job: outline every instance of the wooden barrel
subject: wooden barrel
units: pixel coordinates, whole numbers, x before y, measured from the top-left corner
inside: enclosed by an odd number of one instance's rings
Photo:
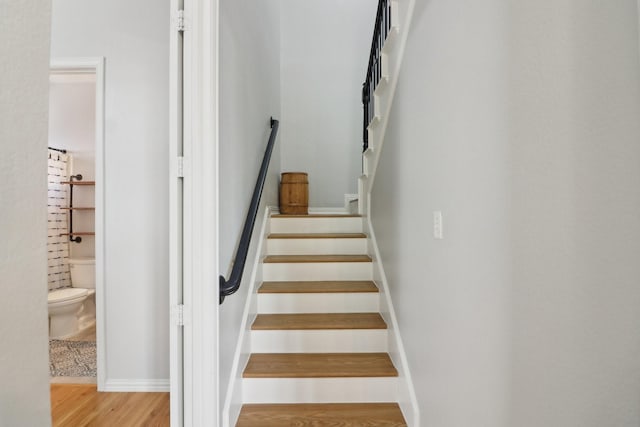
[[[280,193],[279,200],[281,214],[308,214],[308,174],[301,172],[288,172],[281,174]]]

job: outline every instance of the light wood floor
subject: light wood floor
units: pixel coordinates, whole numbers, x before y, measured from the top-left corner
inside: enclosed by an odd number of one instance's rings
[[[147,426],[151,427],[170,426],[169,411],[169,393],[98,393],[95,385],[79,384],[51,384],[52,426],[57,427],[114,426],[123,427]]]

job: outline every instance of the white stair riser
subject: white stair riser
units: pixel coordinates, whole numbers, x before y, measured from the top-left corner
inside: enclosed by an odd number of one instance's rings
[[[392,402],[398,399],[398,388],[397,377],[379,378],[364,377],[366,378],[243,378],[243,403],[326,403],[359,402]]]
[[[299,254],[312,255],[333,254],[344,255],[363,254],[367,253],[367,243],[366,238],[323,238],[301,239],[296,238],[292,239],[283,239],[277,238],[275,239],[268,239],[267,244],[267,253],[270,255],[294,255]]]
[[[251,351],[257,353],[331,353],[350,352],[361,353],[374,352],[379,353],[388,351],[387,338],[387,329],[370,330],[364,329],[362,330],[256,330],[251,332]]]
[[[316,218],[318,217],[300,218],[277,218],[271,218],[270,229],[270,233],[355,233],[362,232],[363,224],[361,217],[343,217],[345,218],[334,217]]]
[[[322,281],[353,280],[372,280],[372,262],[339,262],[337,263],[327,262],[325,263],[263,263],[263,281]]]
[[[378,293],[371,292],[369,293],[317,293],[303,294],[299,293],[285,294],[258,294],[257,307],[258,313],[360,313],[379,312],[379,306],[380,298]]]

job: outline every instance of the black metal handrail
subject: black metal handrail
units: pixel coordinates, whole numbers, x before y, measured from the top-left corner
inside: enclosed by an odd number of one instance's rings
[[[367,150],[368,146],[368,127],[374,116],[375,107],[374,103],[375,101],[374,92],[380,82],[382,75],[382,62],[381,60],[382,48],[392,27],[391,16],[391,0],[379,0],[368,64],[366,78],[362,90],[363,116],[363,152]]]
[[[275,142],[277,133],[279,126],[279,121],[271,118],[270,122],[271,126],[271,131],[266,149],[254,190],[238,247],[233,267],[228,281],[221,274],[219,278],[219,285],[220,305],[224,301],[225,297],[233,294],[239,289],[250,244],[251,237],[253,230],[264,185],[266,178],[271,156]]]

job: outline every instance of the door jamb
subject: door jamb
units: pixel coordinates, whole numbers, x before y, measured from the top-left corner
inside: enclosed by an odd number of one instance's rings
[[[219,307],[218,224],[218,122],[219,100],[218,77],[219,49],[218,44],[219,0],[184,0],[184,230],[184,303],[187,320],[184,327],[184,426],[214,426],[219,424],[218,311]]]
[[[184,155],[183,148],[183,136],[184,132],[183,119],[183,32],[179,26],[180,12],[183,8],[183,0],[171,0],[171,17],[169,49],[170,53],[169,76],[169,161],[170,165],[169,184],[169,300],[171,315],[169,336],[170,342],[170,365],[169,369],[170,383],[170,423],[172,427],[184,427],[184,312],[179,309],[184,309],[183,287],[184,267],[183,250],[184,228],[183,215],[184,211],[183,182],[179,159]]]
[[[105,57],[74,57],[72,58],[55,58],[51,60],[50,71],[54,73],[66,74],[79,73],[95,73],[96,83],[95,116],[95,241],[95,258],[96,280],[95,284],[96,316],[96,343],[97,365],[97,391],[104,391],[107,376],[106,327],[105,274],[105,185]]]

